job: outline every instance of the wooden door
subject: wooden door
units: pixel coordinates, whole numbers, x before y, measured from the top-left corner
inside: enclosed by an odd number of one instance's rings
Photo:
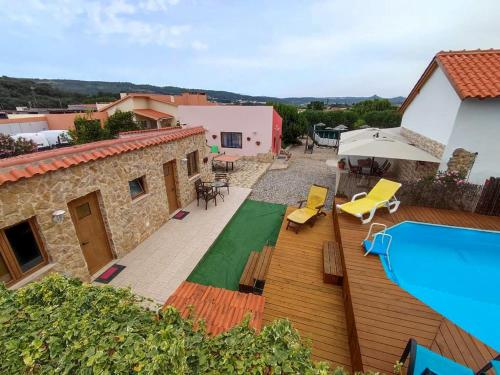
[[[165,184],[168,202],[169,209],[169,213],[172,213],[179,208],[176,186],[175,167],[175,161],[171,161],[163,165],[164,175]]]
[[[96,193],[92,193],[67,203],[69,208],[72,220],[74,224],[79,242],[89,270],[90,274],[93,274],[112,260],[113,258],[103,220],[97,199]]]

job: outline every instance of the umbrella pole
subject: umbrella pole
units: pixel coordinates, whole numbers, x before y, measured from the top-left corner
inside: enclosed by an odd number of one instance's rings
[[[370,171],[370,176],[374,175],[373,174],[374,158],[375,157],[372,157]]]

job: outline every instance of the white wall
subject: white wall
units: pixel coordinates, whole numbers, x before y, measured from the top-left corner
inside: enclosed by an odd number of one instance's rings
[[[451,134],[457,113],[461,103],[460,98],[439,66],[425,84],[404,112],[401,125],[413,131],[446,145]]]
[[[440,170],[446,170],[448,161],[455,149],[462,148],[470,152],[479,152],[469,177],[470,182],[481,184],[489,177],[500,177],[500,99],[490,99],[480,100],[468,99],[462,102],[457,115],[454,128],[444,153]]]
[[[5,134],[12,135],[20,133],[34,133],[49,129],[47,120],[43,119],[44,120],[34,120],[29,122],[9,123],[0,123],[0,133]]]
[[[228,154],[244,156],[254,156],[272,151],[272,130],[273,110],[273,106],[226,106],[222,105],[212,106],[186,106],[182,105],[178,107],[178,117],[181,124],[186,124],[189,126],[202,126],[207,130],[206,137],[208,146],[215,145],[219,146],[220,150]],[[221,148],[221,132],[242,132],[242,148]],[[259,146],[256,145],[256,140],[261,142]],[[212,135],[217,135],[216,139],[213,139]],[[251,140],[247,141],[248,136]]]

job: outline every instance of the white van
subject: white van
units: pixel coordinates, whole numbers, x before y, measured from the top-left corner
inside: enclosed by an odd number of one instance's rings
[[[43,134],[39,133],[19,133],[11,136],[14,140],[18,140],[19,138],[23,138],[27,140],[31,140],[36,144],[38,149],[41,150],[50,148],[50,145],[47,139]]]
[[[64,130],[44,130],[46,131],[41,131],[36,134],[42,134],[47,140],[51,148],[52,147],[60,147],[62,146],[69,145],[70,137],[68,131]]]

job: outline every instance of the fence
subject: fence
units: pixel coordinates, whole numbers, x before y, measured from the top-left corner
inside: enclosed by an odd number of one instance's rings
[[[464,183],[458,184],[444,183],[438,183],[427,180],[421,180],[419,181],[402,181],[402,186],[397,195],[398,199],[405,205],[422,206],[427,207],[449,209],[463,211],[474,212],[482,195],[483,186],[474,184]],[[362,192],[368,192],[378,181],[381,177],[371,176],[363,176],[352,174],[341,174],[336,196],[345,196],[350,200],[354,194]],[[495,213],[485,213],[492,215],[499,215],[500,207],[498,200],[500,193],[500,183],[497,179],[495,192],[497,199],[497,203],[493,210],[488,210]]]
[[[476,208],[475,212],[480,214],[496,216],[500,216],[500,178],[490,177],[485,183],[483,190]]]

